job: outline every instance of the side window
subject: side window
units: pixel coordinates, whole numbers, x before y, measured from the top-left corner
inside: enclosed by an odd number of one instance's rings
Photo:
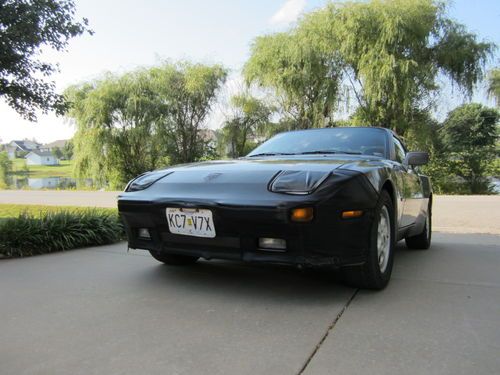
[[[394,144],[395,148],[395,157],[397,162],[401,163],[404,161],[406,154],[404,147],[401,143],[397,138],[393,137]]]

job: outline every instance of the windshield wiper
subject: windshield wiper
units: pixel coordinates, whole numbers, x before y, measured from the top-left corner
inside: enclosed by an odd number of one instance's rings
[[[311,151],[308,151],[299,153],[302,155],[315,154],[346,154],[359,155],[363,154],[361,152],[343,151],[322,150],[321,150],[315,150]]]
[[[289,155],[296,155],[293,153],[284,153],[278,152],[272,153],[274,152],[269,152],[267,153],[260,153],[247,156],[250,157],[267,156]]]
[[[292,153],[274,152],[260,153],[252,155],[247,156],[249,157],[270,156],[292,155],[303,155],[324,154],[343,154],[362,155],[362,153],[360,152],[344,151],[322,150],[314,150],[312,151],[308,151],[297,153]]]

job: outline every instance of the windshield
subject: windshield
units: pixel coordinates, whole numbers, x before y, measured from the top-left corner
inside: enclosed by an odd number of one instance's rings
[[[369,155],[381,157],[385,157],[386,153],[386,140],[385,133],[382,129],[372,128],[365,128],[343,127],[341,128],[330,128],[287,132],[278,134],[262,144],[252,151],[247,157],[282,155],[332,154],[350,154]]]

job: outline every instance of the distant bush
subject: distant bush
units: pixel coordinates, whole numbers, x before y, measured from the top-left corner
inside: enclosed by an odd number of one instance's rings
[[[73,249],[82,247],[109,244],[119,241],[124,238],[124,232],[122,224],[116,212],[100,209],[82,209],[76,210],[40,211],[36,214],[29,212],[22,213],[17,217],[3,218],[0,222],[0,256],[7,257],[21,257]]]
[[[8,174],[11,172],[12,168],[12,163],[9,158],[7,152],[0,152],[0,189],[2,189],[6,187]]]

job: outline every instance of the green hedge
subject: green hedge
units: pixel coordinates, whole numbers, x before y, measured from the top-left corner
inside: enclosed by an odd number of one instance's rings
[[[122,224],[115,210],[103,209],[64,209],[60,208],[56,210],[50,208],[46,210],[39,210],[33,209],[23,212],[16,217],[2,218],[0,222],[0,256],[7,257],[19,257],[68,250],[76,248],[114,243],[124,238],[124,232]]]

